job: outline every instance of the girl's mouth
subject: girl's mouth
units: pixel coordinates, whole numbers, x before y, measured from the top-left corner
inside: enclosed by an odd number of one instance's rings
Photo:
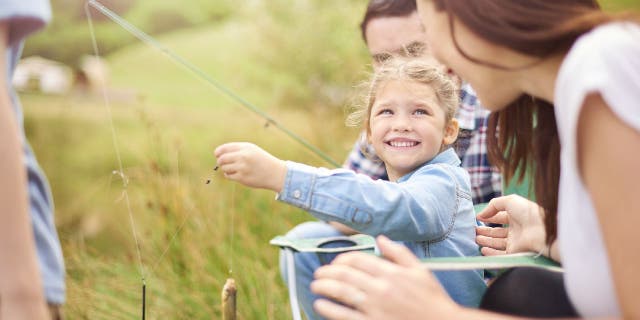
[[[397,141],[393,140],[391,141],[387,141],[386,144],[390,146],[400,148],[404,148],[413,147],[421,143],[417,141]]]

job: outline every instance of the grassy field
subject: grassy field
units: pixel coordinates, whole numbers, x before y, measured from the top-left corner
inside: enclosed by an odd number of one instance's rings
[[[286,296],[278,274],[277,250],[267,244],[270,238],[286,231],[299,222],[310,219],[305,213],[274,201],[274,193],[247,189],[224,180],[212,170],[215,164],[212,151],[215,146],[228,141],[253,141],[279,157],[325,166],[323,161],[271,127],[265,128],[262,121],[241,108],[203,108],[169,107],[140,103],[114,103],[111,110],[127,183],[126,189],[135,223],[148,290],[148,318],[193,319],[217,318],[220,289],[231,269],[239,287],[239,319],[284,319],[289,314]],[[29,137],[51,182],[57,206],[57,222],[66,259],[69,291],[66,312],[70,319],[131,319],[139,313],[141,277],[135,243],[130,224],[122,179],[112,171],[118,170],[118,163],[111,137],[108,113],[98,98],[76,96],[59,98],[23,95]],[[273,110],[273,117],[338,159],[347,152],[356,132],[343,129],[341,115]]]
[[[220,289],[231,272],[239,287],[238,306],[239,319],[285,319],[290,317],[287,295],[279,274],[277,249],[268,245],[269,239],[312,217],[301,211],[276,202],[272,192],[249,189],[229,183],[212,170],[215,164],[212,154],[214,147],[227,141],[250,141],[258,144],[279,157],[321,166],[328,164],[264,121],[189,73],[156,50],[140,44],[129,47],[109,57],[112,72],[109,90],[111,117],[100,94],[75,93],[60,97],[22,93],[28,136],[51,183],[56,203],[56,219],[66,260],[68,296],[65,312],[68,319],[132,319],[140,316],[142,276],[147,284],[147,318],[152,319],[219,319]],[[256,27],[236,19],[226,24],[183,31],[160,38],[162,43],[267,112],[286,127],[326,152],[337,161],[342,161],[358,131],[344,128],[343,102],[319,108],[311,95],[295,93],[310,90],[307,83],[298,83],[302,71],[288,73],[280,68],[281,62],[257,55],[260,46],[268,46],[256,39]],[[109,119],[113,119],[114,131],[127,182],[126,187],[118,173],[119,167]],[[140,265],[127,207],[128,197],[142,261]],[[365,58],[363,48],[353,45],[351,59]],[[358,39],[356,29],[343,36]],[[365,70],[365,59],[360,59],[356,67]],[[309,105],[297,106],[295,101],[306,101]],[[287,97],[293,97],[291,104],[282,104]],[[282,54],[281,59],[296,61],[300,58],[289,58]],[[353,13],[363,9],[354,5]]]
[[[219,319],[220,289],[231,272],[239,287],[238,305],[239,319],[290,319],[287,294],[279,276],[278,250],[268,245],[269,239],[286,231],[300,222],[311,219],[306,213],[275,201],[273,192],[248,189],[231,183],[212,170],[215,164],[212,152],[216,145],[230,141],[248,141],[256,143],[279,157],[320,166],[329,165],[259,118],[184,70],[158,51],[138,43],[108,57],[112,72],[108,91],[111,104],[110,116],[100,94],[74,93],[60,97],[22,93],[27,134],[51,183],[56,203],[56,219],[66,260],[68,293],[65,315],[69,319],[131,319],[140,317],[142,276],[147,284],[147,319]],[[345,127],[343,107],[348,100],[349,86],[362,77],[367,58],[356,27],[365,1],[339,2],[340,10],[334,10],[338,1],[298,1],[295,15],[287,8],[290,1],[271,1],[268,9],[257,7],[251,10],[273,10],[266,18],[246,12],[244,16],[219,24],[173,33],[159,39],[163,44],[269,113],[284,125],[341,162],[358,133]],[[118,175],[119,165],[116,150],[120,155],[126,182]],[[612,7],[638,6],[636,1],[620,2]],[[313,15],[318,8],[327,15]],[[135,238],[132,230],[131,217],[135,226]]]

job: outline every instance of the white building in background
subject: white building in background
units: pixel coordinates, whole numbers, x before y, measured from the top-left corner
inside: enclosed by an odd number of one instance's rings
[[[88,55],[84,55],[80,61],[80,71],[83,77],[82,80],[86,83],[78,85],[84,85],[89,91],[98,92],[107,87],[109,80],[109,69],[106,61],[99,57]]]
[[[73,84],[73,74],[72,69],[61,63],[36,56],[31,56],[21,60],[15,69],[12,83],[15,88],[20,91],[36,90],[50,94],[63,94],[68,92],[71,88]]]

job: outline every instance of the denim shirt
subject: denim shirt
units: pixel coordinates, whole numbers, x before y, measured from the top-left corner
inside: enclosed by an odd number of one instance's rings
[[[460,161],[453,149],[449,148],[415,170],[394,182],[372,179],[365,175],[355,173],[350,170],[317,168],[293,162],[287,162],[287,173],[282,191],[278,194],[277,199],[308,211],[318,219],[342,223],[362,233],[374,236],[383,234],[406,245],[418,258],[437,257],[476,256],[480,254],[475,239],[476,221],[472,203],[468,173],[460,167]],[[482,271],[447,271],[434,273],[454,300],[466,306],[477,306],[485,288]]]

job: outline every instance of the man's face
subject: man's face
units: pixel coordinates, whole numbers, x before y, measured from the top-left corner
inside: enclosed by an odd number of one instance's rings
[[[399,17],[381,17],[370,20],[367,25],[365,34],[369,51],[372,58],[374,68],[381,63],[394,55],[421,57],[428,50],[425,40],[425,32],[418,14],[419,13],[415,12],[407,16]]]

